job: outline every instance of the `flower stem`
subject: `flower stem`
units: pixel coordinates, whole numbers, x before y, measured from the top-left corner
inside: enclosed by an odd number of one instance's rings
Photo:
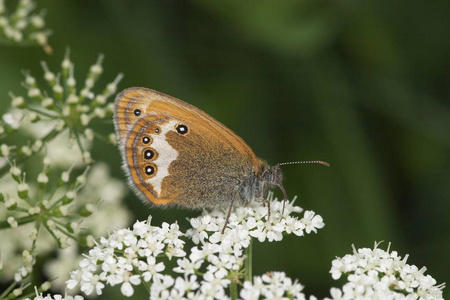
[[[233,300],[237,300],[238,298],[238,290],[237,283],[233,281],[230,284],[229,289],[230,287],[230,299]]]
[[[253,239],[250,239],[250,242],[248,248],[245,249],[245,255],[246,255],[244,264],[245,272],[245,281],[253,282],[252,281],[252,249]]]
[[[4,297],[8,296],[8,295],[13,289],[17,284],[17,282],[13,281],[15,282],[12,282],[8,288],[0,295],[0,299],[7,299]]]
[[[28,216],[24,217],[18,218],[16,220],[18,224],[18,225],[22,225],[28,223],[34,222],[36,220],[36,216]],[[11,228],[11,225],[6,221],[0,221],[0,229],[4,229]]]

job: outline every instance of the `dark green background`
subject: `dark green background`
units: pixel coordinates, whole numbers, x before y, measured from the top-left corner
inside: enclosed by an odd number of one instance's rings
[[[39,6],[47,9],[47,25],[55,31],[49,41],[55,52],[49,57],[39,48],[0,47],[0,92],[1,110],[5,112],[9,99],[7,91],[26,94],[20,84],[22,77],[20,70],[29,69],[35,75],[41,74],[39,60],[46,60],[53,70],[59,68],[66,46],[70,47],[78,83],[83,82],[89,66],[96,61],[98,53],[106,54],[102,83],[110,82],[121,71],[125,76],[118,89],[136,86],[152,88],[184,100],[200,108],[231,128],[251,146],[257,155],[273,164],[284,161],[322,159],[331,163],[331,169],[320,166],[285,166],[285,186],[290,196],[298,195],[298,205],[315,211],[323,217],[326,225],[318,234],[304,237],[288,237],[280,243],[254,243],[254,273],[259,275],[270,270],[283,271],[306,286],[306,293],[322,297],[329,295],[329,287],[342,285],[332,280],[328,273],[333,258],[351,252],[351,246],[372,248],[374,241],[392,241],[392,248],[410,256],[408,262],[419,267],[426,266],[429,273],[440,283],[448,280],[450,242],[449,238],[450,176],[450,84],[450,2],[446,0],[432,1],[261,1],[54,1],[39,1]],[[179,220],[185,226],[184,217],[198,214],[181,210],[147,209],[131,192],[126,202],[140,220],[152,214],[154,223]],[[120,159],[117,149],[97,142],[92,156],[111,165],[116,176],[125,179],[120,169]],[[105,289],[105,300],[121,293],[116,289]],[[141,285],[141,298],[148,298]],[[112,128],[112,124],[106,129],[102,127],[106,135]]]

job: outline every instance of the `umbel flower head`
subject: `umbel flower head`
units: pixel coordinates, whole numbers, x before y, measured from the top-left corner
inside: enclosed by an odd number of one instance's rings
[[[18,96],[11,93],[12,105],[16,110],[18,125],[11,121],[12,117],[3,120],[0,124],[0,134],[6,134],[20,127],[20,122],[25,119],[33,123],[45,124],[51,128],[30,147],[20,148],[16,151],[6,145],[2,145],[2,156],[7,156],[11,159],[26,157],[41,150],[46,143],[62,133],[68,131],[71,139],[75,140],[83,155],[86,163],[90,163],[90,154],[86,149],[86,142],[92,140],[95,134],[89,126],[92,121],[105,119],[110,121],[113,113],[113,104],[106,101],[116,92],[117,86],[122,77],[121,73],[98,94],[94,93],[94,86],[103,71],[102,65],[103,55],[100,55],[96,63],[92,65],[83,85],[77,84],[74,75],[74,66],[67,51],[61,66],[61,72],[56,74],[49,69],[46,63],[42,61],[42,66],[44,73],[44,78],[48,85],[48,89],[41,87],[36,79],[29,72],[25,72],[25,80],[22,85],[28,90],[26,97]],[[115,137],[112,133],[109,138],[111,142],[115,143]]]
[[[267,208],[260,202],[253,201],[248,207],[239,207],[232,212],[224,234],[221,233],[226,217],[226,211],[218,210],[209,213],[205,212],[199,217],[189,220],[192,226],[186,233],[181,231],[177,223],[172,224],[164,223],[160,226],[152,226],[149,221],[135,223],[132,229],[121,229],[114,232],[107,238],[101,238],[98,243],[80,263],[80,268],[71,273],[71,279],[66,282],[69,289],[79,286],[85,294],[101,294],[106,285],[120,285],[121,294],[129,297],[133,295],[135,286],[144,285],[150,292],[150,299],[226,299],[229,287],[239,282],[252,279],[248,271],[251,266],[249,250],[253,237],[260,241],[282,241],[283,235],[293,233],[298,236],[313,232],[324,226],[322,218],[311,211],[305,211],[302,216],[303,209],[289,202],[282,214],[283,201],[272,200],[271,204],[272,212],[269,219],[267,215]],[[276,279],[278,289],[282,287],[301,292],[302,287],[291,281],[280,285]],[[176,266],[172,269],[178,276],[167,275],[168,260],[176,259]],[[185,246],[187,239],[191,239],[196,245],[187,250]],[[244,294],[251,294],[255,289],[246,285]],[[268,279],[264,277],[265,284],[269,284]],[[273,275],[277,278],[285,277],[281,275]],[[293,293],[288,297],[294,299]],[[267,291],[275,290],[268,287]]]
[[[69,277],[70,271],[77,267],[79,261],[83,258],[79,250],[80,246],[94,247],[94,236],[106,235],[110,229],[125,226],[129,223],[131,215],[122,202],[126,188],[123,182],[111,177],[107,166],[98,162],[85,169],[85,172],[75,177],[82,170],[69,169],[61,173],[51,171],[52,160],[44,158],[44,167],[37,177],[26,175],[22,170],[13,165],[9,174],[0,180],[0,239],[8,243],[0,243],[0,270],[3,281],[13,281],[22,291],[29,284],[30,274],[44,271],[48,278],[52,278],[51,287],[53,291],[59,290],[64,293],[65,287],[65,282]],[[47,260],[45,264],[35,264],[36,257]],[[55,240],[60,248],[55,255]],[[59,180],[53,175],[60,175]]]
[[[333,288],[331,290],[332,299],[384,299],[388,300],[407,299],[431,299],[438,300],[443,299],[442,290],[445,286],[444,284],[437,285],[435,279],[429,275],[425,275],[426,267],[420,269],[416,266],[407,264],[408,254],[403,258],[395,251],[390,252],[390,243],[386,251],[377,247],[380,245],[376,242],[374,248],[361,248],[357,250],[353,247],[353,254],[348,254],[343,257],[339,257],[333,260],[330,272],[334,280],[336,280],[342,277],[346,277],[347,281],[341,289]]]
[[[15,9],[8,12],[4,0],[0,0],[0,43],[5,44],[10,44],[28,46],[39,45],[48,53],[52,53],[52,49],[48,44],[48,38],[52,31],[45,29],[44,11],[37,13],[32,13],[36,6],[35,2],[31,0],[27,0],[13,1],[18,3]]]

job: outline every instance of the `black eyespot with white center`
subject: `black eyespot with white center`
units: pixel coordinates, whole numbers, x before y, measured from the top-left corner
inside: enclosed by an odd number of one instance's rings
[[[139,109],[135,109],[134,112],[135,117],[136,116],[140,116],[141,114],[141,110]]]
[[[153,151],[149,149],[148,149],[144,151],[144,158],[148,160],[152,159],[152,157],[153,159],[155,155],[154,151]]]
[[[162,130],[158,127],[155,128],[155,133],[159,134],[161,131]]]
[[[144,136],[142,139],[142,143],[145,144],[149,144],[151,142],[151,138],[147,136]]]
[[[183,124],[180,124],[176,126],[176,129],[178,133],[183,135],[187,133],[188,132],[188,128],[187,126]]]
[[[147,176],[148,175],[153,175],[155,172],[155,167],[151,165],[147,165],[144,170]]]

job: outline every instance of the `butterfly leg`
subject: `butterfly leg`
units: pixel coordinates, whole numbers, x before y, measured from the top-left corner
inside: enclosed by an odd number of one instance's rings
[[[271,211],[270,202],[268,199],[264,198],[262,200],[264,208],[267,204],[268,211],[267,218],[267,220],[270,220]]]
[[[232,200],[229,207],[227,215],[225,221],[225,223],[221,232],[223,234],[224,234],[226,227],[230,217],[233,206],[234,199],[235,197],[233,196]]]
[[[234,201],[236,197],[237,191],[233,194],[232,200],[229,207],[228,211],[223,228],[221,232],[223,235],[224,233],[229,220],[233,206]]]

